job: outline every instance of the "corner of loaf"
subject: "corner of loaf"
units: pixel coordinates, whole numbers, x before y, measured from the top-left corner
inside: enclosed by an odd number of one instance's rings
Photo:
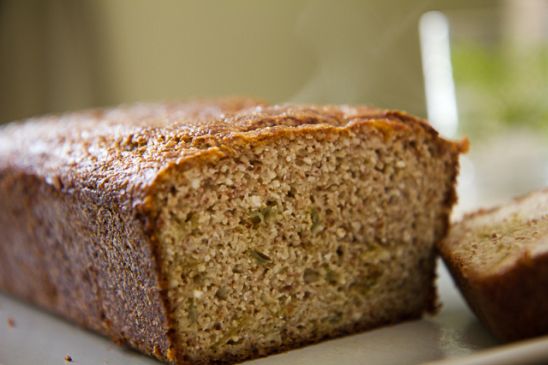
[[[158,208],[155,233],[158,244],[159,265],[165,281],[169,315],[174,327],[174,339],[180,360],[191,363],[233,362],[278,352],[325,339],[417,317],[437,306],[434,284],[435,258],[432,245],[445,235],[449,213],[455,198],[453,189],[458,151],[453,146],[416,126],[380,121],[360,121],[344,125],[307,125],[233,136],[224,143],[173,166],[164,172],[154,188],[154,201]]]

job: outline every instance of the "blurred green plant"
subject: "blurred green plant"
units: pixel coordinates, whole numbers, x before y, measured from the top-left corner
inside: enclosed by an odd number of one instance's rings
[[[476,44],[457,43],[453,45],[452,54],[453,69],[456,86],[460,132],[476,139],[486,137],[495,133],[499,133],[505,128],[531,129],[536,133],[540,133],[548,138],[548,48],[541,48],[519,52],[509,47],[480,45]]]

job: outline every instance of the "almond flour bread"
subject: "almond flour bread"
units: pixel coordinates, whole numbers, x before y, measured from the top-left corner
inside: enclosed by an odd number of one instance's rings
[[[486,210],[481,210],[467,216],[459,223],[452,227],[449,237],[439,245],[439,249],[455,280],[471,308],[485,325],[494,335],[503,340],[516,340],[548,333],[548,189],[515,199],[508,205]]]
[[[467,146],[445,141],[425,122],[400,112],[345,106],[269,106],[246,98],[225,100],[141,105],[45,117],[8,125],[0,133],[0,288],[161,360],[191,364],[233,362],[274,353],[329,338],[413,318],[435,308],[434,269],[434,244],[446,235],[451,208],[454,203],[458,156]]]

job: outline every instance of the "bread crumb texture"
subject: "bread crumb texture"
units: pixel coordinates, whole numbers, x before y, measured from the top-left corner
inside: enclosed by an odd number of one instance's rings
[[[419,315],[433,298],[432,283],[434,266],[432,245],[445,231],[447,193],[451,188],[450,177],[453,161],[451,155],[432,159],[432,142],[421,136],[410,138],[407,133],[394,133],[387,142],[383,133],[362,125],[346,130],[292,133],[253,145],[241,144],[227,155],[208,163],[181,169],[171,176],[166,192],[157,197],[161,203],[160,253],[168,285],[167,291],[171,313],[176,323],[176,337],[186,360],[195,361],[206,358],[218,361],[264,355],[300,343],[307,343]]]

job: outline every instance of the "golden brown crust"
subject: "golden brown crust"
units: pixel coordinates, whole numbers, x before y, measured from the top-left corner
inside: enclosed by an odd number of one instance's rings
[[[200,163],[240,143],[258,143],[263,139],[285,135],[296,130],[303,132],[319,128],[329,129],[346,128],[357,123],[365,123],[386,133],[405,127],[411,133],[427,133],[437,138],[437,133],[426,122],[401,112],[362,107],[338,106],[271,106],[249,99],[224,99],[216,101],[151,104],[44,117],[0,128],[0,207],[4,213],[0,215],[0,226],[6,235],[0,245],[0,287],[120,341],[161,359],[171,361],[183,358],[174,347],[165,294],[166,284],[157,262],[155,207],[151,196],[165,178],[184,164]],[[455,156],[467,149],[467,142],[451,143],[438,138],[440,151],[450,149]],[[457,198],[451,188],[446,199],[447,213]],[[455,183],[457,167],[451,179]],[[432,304],[436,297],[432,288]],[[75,243],[67,249],[66,242]]]

